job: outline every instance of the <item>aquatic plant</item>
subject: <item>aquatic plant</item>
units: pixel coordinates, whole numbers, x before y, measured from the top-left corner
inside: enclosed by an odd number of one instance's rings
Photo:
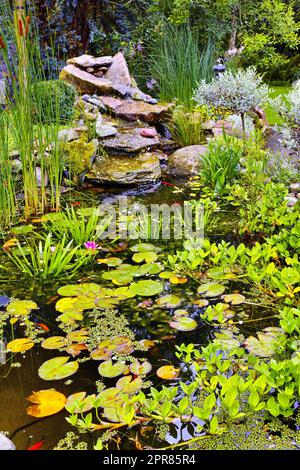
[[[53,236],[60,240],[65,238],[69,241],[73,240],[75,244],[82,245],[87,242],[96,243],[95,240],[101,238],[109,226],[112,217],[101,215],[100,209],[95,207],[76,209],[72,206],[67,206],[63,211],[53,214],[48,214],[43,217],[43,221],[42,223],[44,230],[51,232]]]
[[[204,184],[212,188],[217,194],[222,195],[226,190],[226,186],[231,183],[238,174],[240,158],[242,158],[244,150],[242,143],[238,139],[227,136],[224,132],[223,136],[211,140],[208,144],[208,152],[201,156],[202,163],[200,172],[200,176]]]
[[[74,276],[80,269],[84,265],[92,259],[92,253],[88,250],[82,250],[80,246],[74,246],[73,241],[67,242],[67,237],[65,236],[59,241],[54,240],[52,234],[48,233],[44,240],[37,241],[33,239],[28,240],[25,246],[18,242],[15,249],[5,253],[19,270],[27,276],[43,280],[63,277],[70,278]]]
[[[173,112],[172,118],[169,123],[168,126],[172,135],[173,140],[183,147],[191,145],[202,144],[205,142],[205,138],[203,124],[208,118],[208,113],[205,107],[200,107],[195,110],[191,111],[187,111],[183,106],[177,106]]]

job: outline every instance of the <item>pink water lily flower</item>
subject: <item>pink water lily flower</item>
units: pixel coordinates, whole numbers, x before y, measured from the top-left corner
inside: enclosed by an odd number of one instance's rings
[[[84,244],[84,245],[86,249],[91,250],[96,250],[100,247],[99,246],[95,241],[89,241]]]

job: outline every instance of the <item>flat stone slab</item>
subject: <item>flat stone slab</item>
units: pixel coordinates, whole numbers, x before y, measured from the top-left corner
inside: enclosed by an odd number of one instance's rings
[[[93,164],[92,169],[87,176],[87,178],[93,181],[101,183],[111,183],[123,185],[128,185],[146,183],[152,182],[160,178],[161,172],[160,162],[158,156],[152,153],[145,153],[135,158],[124,156],[98,156]]]
[[[63,68],[60,74],[60,79],[72,85],[79,91],[82,93],[87,93],[91,94],[95,93],[100,94],[108,94],[113,93],[114,90],[111,82],[105,78],[99,78],[89,73],[84,71],[73,65],[69,64]]]
[[[114,98],[109,96],[101,96],[100,98],[105,107],[118,117],[131,121],[141,120],[150,124],[155,124],[163,121],[167,119],[170,115],[173,105],[171,102],[166,104],[162,103],[155,104],[151,104],[140,101],[123,100],[118,98]]]
[[[83,68],[104,67],[110,66],[113,62],[113,57],[109,56],[99,57],[96,58],[90,55],[84,54],[84,55],[77,57],[72,58],[67,61],[67,64],[76,65]]]
[[[147,150],[159,147],[160,143],[160,140],[157,134],[151,138],[145,137],[141,135],[141,131],[145,128],[127,128],[129,129],[124,129],[113,137],[111,138],[106,138],[102,143],[103,147],[111,154],[117,154],[122,153],[131,154],[135,154],[147,149]],[[154,131],[156,128],[148,128]]]

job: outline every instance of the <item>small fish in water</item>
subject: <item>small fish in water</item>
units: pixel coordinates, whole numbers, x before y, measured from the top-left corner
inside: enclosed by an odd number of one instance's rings
[[[72,206],[76,207],[77,206],[81,206],[81,203],[78,201],[74,201],[76,202],[72,202],[71,205]]]
[[[51,330],[43,323],[37,323],[36,325],[38,326],[46,332],[48,332]]]
[[[32,451],[40,450],[40,449],[43,445],[45,441],[46,440],[42,440],[42,441],[36,443],[30,447],[25,450]]]
[[[171,183],[164,181],[162,181],[162,184],[166,186],[173,187],[175,188],[175,185],[171,184]]]

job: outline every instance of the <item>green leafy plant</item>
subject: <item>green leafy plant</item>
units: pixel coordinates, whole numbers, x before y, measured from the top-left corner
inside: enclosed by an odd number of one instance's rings
[[[205,138],[203,126],[204,122],[208,119],[208,113],[204,107],[191,111],[186,111],[183,106],[177,106],[173,112],[172,119],[169,124],[169,128],[171,132],[173,139],[180,145],[184,147],[191,145],[202,144],[205,142]]]
[[[29,241],[24,247],[18,241],[16,249],[6,253],[10,259],[21,272],[28,276],[43,280],[63,277],[72,278],[80,269],[84,265],[92,259],[92,255],[90,251],[86,250],[82,250],[80,246],[74,246],[72,240],[68,243],[65,235],[58,243],[54,240],[50,232],[44,240],[37,241],[33,239]]]
[[[95,207],[93,208],[84,208],[77,210],[73,207],[66,207],[66,209],[58,213],[49,214],[43,217],[43,228],[47,231],[51,232],[53,236],[60,240],[65,239],[69,241],[73,240],[76,245],[82,245],[86,242],[99,239],[108,227],[112,217],[102,217],[99,209]]]
[[[202,166],[200,174],[203,183],[209,186],[218,194],[222,195],[226,190],[226,186],[231,183],[238,174],[238,165],[243,154],[243,146],[239,140],[228,136],[224,134],[224,135],[209,142],[208,147],[208,152],[201,157],[202,161]]]

